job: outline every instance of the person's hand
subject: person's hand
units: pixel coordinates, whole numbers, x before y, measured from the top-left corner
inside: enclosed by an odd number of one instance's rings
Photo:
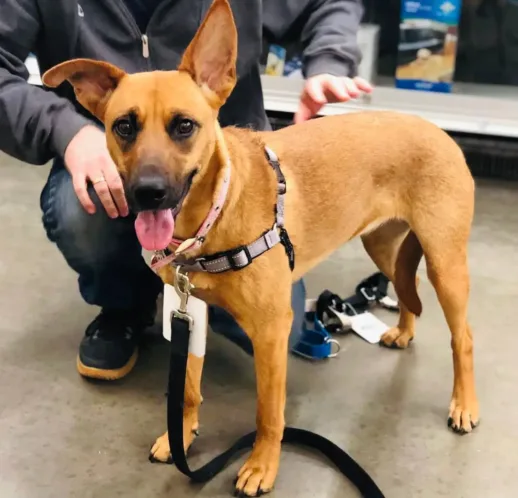
[[[104,133],[93,125],[83,127],[72,139],[65,151],[64,160],[66,166],[71,175],[75,192],[84,209],[90,214],[95,213],[96,207],[89,195],[87,188],[87,181],[92,184],[101,202],[110,218],[116,218],[120,215],[127,216],[129,211],[125,196],[122,180],[108,152]]]
[[[307,120],[316,115],[323,106],[328,103],[346,102],[352,99],[357,98],[363,93],[370,93],[373,88],[367,81],[359,77],[352,78],[344,77],[339,77],[328,74],[320,74],[307,79],[300,100],[299,106],[294,119],[295,123],[300,123]]]

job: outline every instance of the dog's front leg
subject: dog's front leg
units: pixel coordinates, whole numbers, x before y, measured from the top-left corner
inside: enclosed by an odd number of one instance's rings
[[[253,342],[258,397],[257,406],[257,435],[253,450],[250,456],[239,472],[236,484],[236,492],[241,495],[250,496],[258,496],[272,490],[279,466],[281,445],[285,424],[284,414],[286,398],[286,383],[288,352],[288,340],[293,318],[291,307],[286,308],[273,316],[269,313],[253,317],[255,323],[243,324],[246,331],[253,331],[250,335]]]
[[[202,402],[201,389],[201,381],[204,358],[197,357],[189,353],[187,364],[187,371],[185,388],[183,426],[184,434],[183,433],[184,448],[187,451],[197,435],[199,426],[199,408]],[[166,463],[172,463],[167,430],[164,434],[157,439],[152,448],[150,454],[150,460]]]

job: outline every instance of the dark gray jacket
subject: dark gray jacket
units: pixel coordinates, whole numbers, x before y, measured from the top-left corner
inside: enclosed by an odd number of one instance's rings
[[[27,162],[41,164],[56,156],[62,156],[69,142],[78,131],[94,119],[76,102],[69,84],[64,84],[54,92],[27,84],[28,74],[24,62],[31,51],[36,54],[42,72],[63,61],[79,57],[85,57],[109,61],[129,72],[176,69],[185,48],[193,37],[212,0],[163,0],[153,14],[146,33],[142,34],[122,0],[2,0],[0,8],[0,150]],[[355,35],[362,16],[362,0],[230,0],[239,32],[238,72],[239,82],[220,115],[222,124],[249,125],[262,129],[266,124],[258,62],[261,56],[263,27],[275,40],[281,40],[292,32],[301,33],[297,26],[302,27],[305,72],[307,76],[325,72],[337,75],[355,74],[359,56]]]

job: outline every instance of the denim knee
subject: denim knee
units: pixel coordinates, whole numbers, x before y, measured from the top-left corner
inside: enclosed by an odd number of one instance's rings
[[[233,342],[250,355],[253,355],[253,347],[249,338],[236,322],[231,315],[221,308],[211,306],[209,309],[209,323],[213,331],[225,337]],[[293,313],[293,321],[289,339],[289,350],[291,351],[296,344],[300,341],[302,335],[305,313],[306,290],[303,280],[298,280],[292,287],[292,297],[291,302]]]
[[[96,213],[91,215],[86,212],[80,203],[74,190],[71,177],[67,170],[57,163],[52,169],[47,182],[41,194],[40,202],[43,215],[42,220],[48,239],[56,244],[69,264],[77,271],[81,271],[82,267],[96,266],[115,257],[122,242],[117,239],[125,233],[133,231],[133,221],[128,218],[109,219],[94,190],[90,190],[90,195],[96,206]]]

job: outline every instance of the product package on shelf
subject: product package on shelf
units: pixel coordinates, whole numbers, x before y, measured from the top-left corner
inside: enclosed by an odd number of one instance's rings
[[[441,92],[451,92],[452,88],[458,37],[458,27],[461,9],[461,0],[402,0],[400,31],[398,51],[398,65],[396,71],[396,88]]]
[[[299,43],[291,43],[286,46],[282,46],[278,44],[270,44],[265,45],[262,59],[262,72],[267,75],[272,76],[280,76],[290,78],[303,78],[302,65],[302,49]],[[361,24],[357,38],[359,47],[362,54],[362,59],[358,68],[358,75],[371,82],[375,83],[378,44],[379,28],[377,25],[367,24]]]

